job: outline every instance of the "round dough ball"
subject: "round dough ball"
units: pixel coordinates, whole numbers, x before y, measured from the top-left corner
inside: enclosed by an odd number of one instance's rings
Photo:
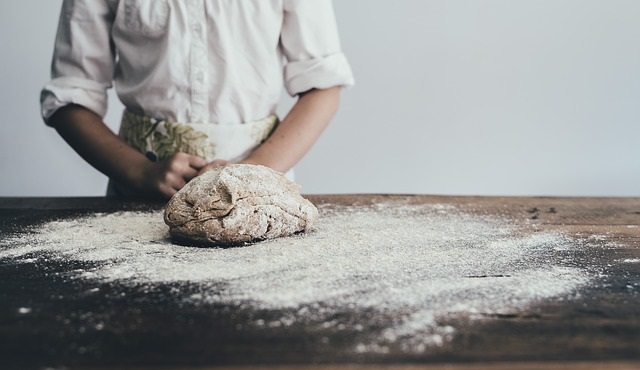
[[[318,211],[312,203],[302,197],[299,192],[300,186],[275,171],[263,166],[244,164],[232,164],[209,171],[193,179],[170,199],[164,210],[164,221],[169,226],[171,237],[183,243],[213,246],[217,245],[241,243],[287,236],[307,229],[318,218]]]

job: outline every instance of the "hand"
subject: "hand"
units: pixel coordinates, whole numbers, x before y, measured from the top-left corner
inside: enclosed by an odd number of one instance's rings
[[[141,193],[148,194],[151,190],[153,196],[159,195],[165,198],[169,198],[188,183],[192,178],[198,175],[200,170],[208,165],[205,159],[184,153],[177,153],[160,162],[149,162],[139,171],[137,176],[135,176],[134,185]]]
[[[219,159],[217,159],[205,165],[204,167],[200,168],[196,175],[197,176],[204,174],[206,172],[215,168],[228,165],[230,162],[225,160]]]
[[[208,163],[205,159],[183,153],[178,153],[160,162],[152,162],[143,154],[124,142],[102,121],[101,117],[84,107],[72,104],[60,109],[50,118],[48,123],[55,128],[66,141],[89,163],[109,177],[120,183],[136,190],[141,196],[168,198],[172,196],[197,174]]]

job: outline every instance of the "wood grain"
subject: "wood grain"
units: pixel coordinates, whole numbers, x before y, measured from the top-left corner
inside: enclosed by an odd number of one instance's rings
[[[584,248],[573,256],[575,263],[602,272],[597,283],[583,291],[581,298],[568,302],[541,302],[520,313],[489,316],[481,322],[456,322],[459,333],[449,346],[424,354],[391,353],[367,355],[350,353],[344,346],[352,338],[336,332],[308,333],[303,326],[284,331],[237,332],[236,325],[250,319],[256,312],[214,307],[203,310],[180,307],[166,298],[173,287],[163,285],[153,294],[144,294],[134,288],[113,284],[102,286],[105,299],[97,301],[80,294],[87,288],[81,281],[67,283],[59,276],[78,267],[51,263],[35,268],[0,260],[0,356],[3,369],[58,367],[79,368],[161,368],[282,369],[352,370],[367,369],[439,369],[462,370],[507,369],[640,369],[640,263],[622,263],[626,260],[640,259],[640,198],[474,197],[373,194],[369,195],[309,195],[309,199],[316,204],[331,207],[369,206],[382,203],[400,205],[446,204],[468,213],[499,218],[527,233],[558,231],[583,242]],[[0,198],[0,237],[21,232],[43,221],[99,212],[162,209],[163,203],[103,198]],[[82,314],[90,310],[103,320],[111,320],[117,330],[107,333],[76,334]],[[16,314],[15,308],[25,304],[39,305],[45,309],[26,318]],[[77,347],[82,344],[91,350],[79,356]],[[331,337],[331,345],[319,346],[326,336]],[[68,317],[68,323],[57,319],[61,316]],[[354,312],[354,318],[367,313]]]

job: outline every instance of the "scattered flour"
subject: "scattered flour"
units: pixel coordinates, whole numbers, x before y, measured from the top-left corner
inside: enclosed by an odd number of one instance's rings
[[[467,214],[447,205],[424,205],[381,204],[376,206],[331,208],[319,206],[320,218],[313,231],[292,237],[267,241],[250,246],[224,249],[184,247],[172,244],[161,212],[126,212],[55,221],[34,228],[31,232],[0,240],[0,258],[11,258],[21,263],[33,263],[39,258],[99,262],[98,268],[74,271],[72,278],[139,283],[189,282],[201,286],[201,292],[183,298],[194,304],[229,304],[258,309],[283,310],[282,318],[274,321],[257,320],[250,325],[268,328],[303,323],[311,328],[364,331],[373,324],[369,322],[340,322],[340,314],[357,310],[375,313],[369,316],[380,331],[352,345],[355,352],[388,352],[390,347],[416,353],[446,343],[455,335],[456,328],[442,323],[444,319],[453,317],[478,318],[517,312],[542,299],[570,297],[591,278],[586,271],[570,266],[568,252],[578,247],[576,242],[558,233],[546,232],[523,234],[504,220]]]

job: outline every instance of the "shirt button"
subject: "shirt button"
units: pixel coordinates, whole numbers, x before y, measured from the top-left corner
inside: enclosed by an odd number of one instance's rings
[[[204,73],[201,71],[200,71],[196,73],[196,79],[197,81],[202,82],[204,79]]]
[[[200,24],[196,24],[194,27],[194,31],[197,33],[201,33],[202,29],[202,26]]]

